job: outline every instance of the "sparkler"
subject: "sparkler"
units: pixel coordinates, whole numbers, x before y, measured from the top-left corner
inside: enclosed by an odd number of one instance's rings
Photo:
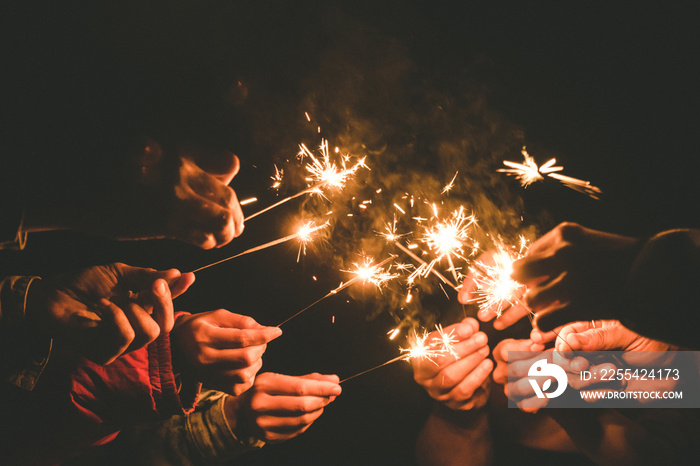
[[[301,227],[296,233],[289,235],[249,249],[242,252],[196,269],[190,272],[195,273],[233,259],[255,252],[295,239],[300,240],[300,249],[303,245],[305,252],[305,246],[312,238],[313,233],[328,226],[329,222],[316,226],[313,222],[309,222]]]
[[[412,341],[409,348],[400,348],[401,355],[388,361],[341,380],[339,383],[343,383],[350,380],[380,368],[399,361],[408,361],[412,359],[426,359],[436,364],[433,359],[448,352],[458,359],[458,355],[454,352],[453,345],[458,341],[452,337],[452,332],[446,335],[441,326],[436,327],[440,337],[435,337],[429,342],[427,342],[429,335],[425,330],[420,336],[414,329]]]
[[[395,257],[393,255],[377,264],[373,264],[373,260],[365,258],[364,264],[353,264],[356,266],[355,270],[348,271],[356,276],[332,290],[324,296],[315,301],[285,320],[280,323],[277,327],[281,327],[283,325],[314,306],[329,297],[336,294],[355,283],[361,280],[365,283],[370,282],[379,288],[388,280],[398,275],[388,274],[382,267]]]
[[[476,297],[471,302],[477,302],[481,311],[496,308],[496,315],[500,316],[505,309],[520,302],[520,297],[526,287],[511,278],[513,262],[522,256],[523,245],[521,241],[521,250],[518,254],[507,251],[504,247],[499,247],[498,251],[493,255],[493,265],[478,261],[474,261],[474,266],[470,268],[474,282],[477,286]]]
[[[497,171],[516,177],[524,188],[533,183],[545,179],[542,175],[546,175],[559,181],[566,186],[570,188],[583,193],[595,199],[599,199],[599,195],[602,193],[601,189],[593,185],[589,182],[557,173],[563,170],[563,166],[555,166],[556,159],[552,158],[539,167],[523,146],[522,152],[525,161],[521,164],[516,162],[506,161],[502,162],[509,168],[505,169],[498,169]]]
[[[340,167],[333,163],[330,155],[328,141],[323,139],[320,147],[321,157],[317,158],[305,144],[300,144],[300,151],[297,156],[302,160],[306,156],[312,161],[306,164],[306,169],[309,175],[305,180],[314,185],[246,217],[245,222],[273,209],[289,201],[307,194],[314,193],[324,196],[322,188],[326,186],[340,189],[344,187],[348,179],[352,176],[361,168],[369,168],[365,163],[366,157],[361,158],[353,165],[348,168],[351,156],[347,155],[341,156],[341,163]],[[274,182],[273,188],[277,188],[281,183],[283,172],[275,167],[276,173],[272,178]],[[335,154],[339,153],[340,149],[335,147]]]
[[[435,263],[439,261],[443,258],[447,258],[455,283],[460,281],[453,261],[453,257],[467,261],[464,255],[464,244],[471,239],[469,228],[476,223],[476,219],[474,215],[466,216],[464,207],[460,205],[460,208],[453,212],[452,216],[446,220],[440,221],[431,228],[426,228],[422,241],[438,256],[430,263],[429,268],[433,267]],[[433,204],[434,215],[437,217],[437,207]]]

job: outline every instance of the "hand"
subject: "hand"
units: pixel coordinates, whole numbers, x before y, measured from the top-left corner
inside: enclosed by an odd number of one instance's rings
[[[633,261],[639,240],[592,230],[570,223],[562,223],[532,244],[525,257],[513,263],[513,278],[529,287],[525,298],[527,306],[535,313],[535,325],[544,330],[550,330],[560,325],[574,321],[616,317],[620,307],[617,302]]]
[[[487,322],[497,317],[493,325],[494,329],[498,330],[502,330],[512,325],[530,313],[529,309],[520,302],[520,298],[515,304],[499,302],[486,306],[480,303],[480,289],[475,273],[471,269],[464,280],[458,296],[459,303],[468,304],[478,303],[480,304],[477,316],[482,322]],[[497,251],[491,251],[480,255],[478,262],[488,267],[493,267],[500,258],[499,255],[504,253]],[[520,294],[524,293],[524,289],[518,293]]]
[[[169,332],[173,326],[173,309],[172,298],[184,293],[194,281],[194,274],[182,274],[174,269],[163,271],[133,267],[119,263],[109,265],[91,267],[80,272],[68,274],[45,280],[35,280],[29,287],[26,312],[29,322],[46,335],[75,350],[88,359],[99,364],[109,364],[121,355],[142,347],[154,340],[163,332]]]
[[[268,342],[280,336],[282,332],[278,327],[266,327],[259,324],[252,318],[221,309],[179,318],[171,334],[171,343],[173,347],[173,362],[176,372],[183,372],[187,373],[211,388],[235,395],[241,394],[252,386],[256,375],[262,366],[262,356],[266,349]]]
[[[677,351],[678,347],[644,337],[624,327],[619,321],[612,320],[589,321],[570,324],[561,329],[560,336],[555,345],[556,349],[565,357],[582,360],[576,368],[579,372],[584,369],[590,371],[594,380],[600,380],[603,374],[614,374],[619,369],[644,367],[649,368],[668,367],[674,360],[673,352]],[[619,381],[616,387],[607,386],[590,391],[606,392],[625,390],[634,391],[669,390],[677,383],[673,380],[641,380],[630,377]],[[590,351],[624,351],[620,358],[616,358],[613,362],[607,362],[589,361],[580,356],[575,356],[577,352],[587,352]],[[599,398],[590,397],[585,400],[593,402]]]
[[[325,407],[341,394],[341,388],[336,375],[323,375],[316,373],[298,377],[272,373],[263,373],[257,377],[253,386],[239,397],[227,397],[225,408],[226,417],[233,432],[240,438],[254,437],[269,443],[283,442],[304,433],[322,413]]]
[[[458,341],[453,346],[454,354],[446,353],[435,358],[424,359],[418,358],[411,360],[414,372],[414,380],[425,389],[432,398],[455,410],[466,410],[478,408],[484,405],[488,399],[489,380],[488,376],[493,368],[491,360],[486,358],[489,353],[486,335],[482,332],[478,332],[478,322],[472,318],[467,318],[461,322],[442,329],[447,334],[452,334]],[[432,332],[426,341],[430,341],[434,338],[439,338],[438,332]]]
[[[229,186],[239,169],[239,159],[231,153],[207,154],[191,151],[180,154],[165,154],[159,143],[148,139],[135,156],[121,169],[122,173],[112,185],[106,183],[91,192],[57,187],[55,196],[46,196],[28,203],[25,210],[24,229],[28,231],[67,229],[85,232],[115,239],[136,239],[171,238],[187,242],[206,249],[223,246],[242,233],[244,226],[242,212],[235,193]],[[95,185],[94,180],[87,180],[86,186]]]

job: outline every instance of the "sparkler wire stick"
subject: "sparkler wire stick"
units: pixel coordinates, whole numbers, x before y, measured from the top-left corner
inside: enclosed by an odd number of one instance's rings
[[[340,381],[339,384],[360,376],[380,368],[398,361],[405,360],[409,359],[411,356],[410,352],[409,354],[404,354],[397,357],[384,363],[371,368],[346,378]]]
[[[298,193],[283,199],[265,208],[246,217],[245,217],[244,221],[247,221],[255,217],[271,210],[289,201],[301,196],[312,192],[316,190],[322,186],[322,185],[328,183],[324,181],[302,191]]]
[[[248,254],[262,250],[300,237],[302,233],[297,232],[297,233],[289,235],[249,249],[235,255],[204,266],[191,271],[192,274],[208,268],[222,263],[242,256]],[[303,233],[304,234],[308,234],[319,229],[324,228],[328,224],[323,224]]]
[[[424,264],[428,263],[422,259],[400,243],[395,241],[395,245],[404,252],[412,258],[418,262]],[[450,280],[445,277],[432,267],[429,272],[432,273],[444,282],[454,289],[457,289],[457,285],[453,284]]]
[[[358,275],[351,279],[332,290],[324,296],[315,301],[282,322],[277,325],[278,328],[317,304],[327,298],[333,295],[338,293],[351,285],[357,281],[361,279],[365,279],[367,278],[360,275]],[[383,261],[376,265],[376,267],[380,267],[388,262],[396,256],[391,256]]]

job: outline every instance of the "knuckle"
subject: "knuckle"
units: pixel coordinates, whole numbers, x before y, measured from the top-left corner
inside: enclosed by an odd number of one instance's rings
[[[574,238],[580,233],[582,228],[579,224],[572,222],[564,222],[556,226],[560,237],[565,240],[569,240]]]

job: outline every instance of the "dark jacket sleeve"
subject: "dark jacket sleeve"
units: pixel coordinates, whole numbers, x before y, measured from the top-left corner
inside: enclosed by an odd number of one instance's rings
[[[622,323],[636,332],[648,337],[689,348],[700,349],[700,301],[698,297],[700,290],[700,230],[674,230],[657,234],[645,243],[635,261],[628,278]]]

